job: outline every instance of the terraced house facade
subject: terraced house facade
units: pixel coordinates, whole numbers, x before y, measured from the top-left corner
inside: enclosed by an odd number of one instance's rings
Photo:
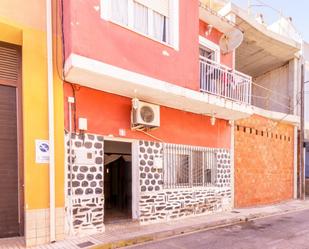
[[[298,52],[301,46],[297,40],[288,38],[274,26],[271,30],[237,7],[224,1],[146,0],[125,0],[49,1],[29,11],[34,13],[32,24],[19,17],[17,5],[19,1],[2,1],[0,5],[0,23],[7,31],[0,35],[0,49],[10,63],[0,63],[0,93],[4,115],[13,120],[6,128],[13,132],[10,150],[0,142],[0,157],[10,154],[15,176],[9,186],[19,191],[9,196],[0,194],[0,200],[16,206],[12,210],[10,204],[0,206],[1,237],[23,235],[27,246],[42,244],[72,236],[104,232],[105,227],[116,222],[137,222],[141,225],[228,210],[239,207],[273,203],[295,198],[297,176],[297,143],[298,107],[296,98],[300,80]],[[5,170],[8,164],[0,164],[0,174],[8,174]],[[17,110],[15,116],[7,115],[7,108]],[[8,78],[7,71],[16,73]],[[9,69],[2,64],[15,66]]]

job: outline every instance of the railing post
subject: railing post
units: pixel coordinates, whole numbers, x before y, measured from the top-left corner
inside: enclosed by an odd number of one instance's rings
[[[205,92],[242,103],[251,105],[252,79],[252,78],[235,70],[231,71],[230,72],[230,68],[215,62],[205,57],[200,56],[200,91]]]

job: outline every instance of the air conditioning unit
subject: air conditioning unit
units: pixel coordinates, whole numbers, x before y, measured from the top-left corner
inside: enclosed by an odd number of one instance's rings
[[[131,123],[132,129],[139,130],[155,129],[156,128],[160,126],[160,106],[140,101],[137,99],[133,99],[132,102]]]

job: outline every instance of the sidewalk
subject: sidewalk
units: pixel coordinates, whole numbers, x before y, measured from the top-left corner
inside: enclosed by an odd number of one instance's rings
[[[294,200],[287,202],[270,206],[264,206],[255,208],[237,209],[227,212],[223,212],[201,216],[188,218],[180,220],[175,220],[167,222],[149,225],[141,226],[137,223],[117,225],[110,225],[106,226],[106,232],[80,238],[73,237],[63,241],[60,241],[50,245],[35,247],[37,249],[60,249],[75,248],[77,249],[91,247],[94,249],[99,249],[114,248],[131,245],[153,240],[161,239],[181,234],[218,227],[270,216],[277,215],[309,209],[309,200],[304,201]],[[0,239],[0,249],[16,248],[20,249],[25,248],[23,244],[23,238],[12,238],[8,239]]]

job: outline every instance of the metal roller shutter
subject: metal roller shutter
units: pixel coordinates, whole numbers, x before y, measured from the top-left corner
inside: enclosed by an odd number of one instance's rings
[[[17,50],[13,48],[6,46],[1,46],[0,44],[0,83],[7,85],[17,86],[18,81],[19,77],[19,54]]]
[[[16,95],[19,77],[19,54],[17,50],[8,46],[0,44],[0,237],[8,237],[20,235],[19,214],[18,169],[18,149],[17,126],[17,106]]]

